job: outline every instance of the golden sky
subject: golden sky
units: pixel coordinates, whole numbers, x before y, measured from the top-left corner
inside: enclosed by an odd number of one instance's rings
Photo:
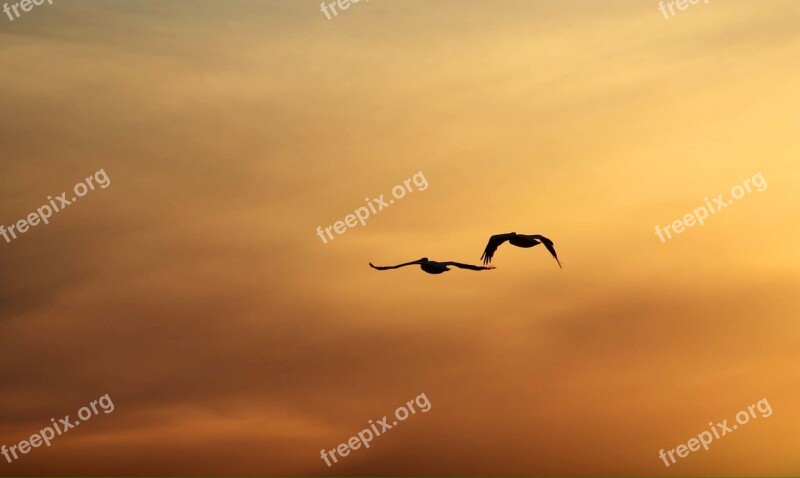
[[[328,21],[317,2],[302,0],[156,2],[60,1],[37,6],[12,22],[0,16],[0,224],[9,226],[102,168],[111,182],[0,249],[0,444],[12,445],[107,393],[116,408],[10,463],[0,457],[1,475],[536,475],[743,475],[800,473],[800,298],[800,255],[797,250],[800,167],[800,3],[793,0],[709,0],[664,19],[656,1],[364,0]],[[379,272],[368,267],[427,258],[477,263],[489,235],[511,231],[552,238],[565,267],[560,270],[544,248],[500,247],[491,272],[454,271],[432,276],[413,268]],[[334,447],[423,392],[433,406],[327,468],[319,452]],[[774,411],[666,468],[658,456],[765,397]],[[429,188],[414,192],[324,245],[316,233],[421,171]],[[760,172],[768,184],[663,244],[654,232]]]

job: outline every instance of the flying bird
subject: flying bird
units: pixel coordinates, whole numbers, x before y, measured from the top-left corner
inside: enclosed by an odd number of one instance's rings
[[[463,269],[473,270],[477,271],[494,269],[494,266],[486,267],[460,263],[456,262],[442,262],[432,261],[424,257],[418,260],[393,266],[375,266],[370,261],[369,265],[373,268],[379,270],[395,269],[411,265],[419,265],[422,270],[430,274],[438,274],[446,272],[450,270],[449,266],[454,266]]]
[[[561,264],[558,258],[552,241],[541,235],[524,235],[511,232],[512,233],[500,234],[491,236],[481,258],[485,265],[490,263],[498,247],[507,241],[512,245],[523,248],[531,248],[541,243],[545,246],[561,268]]]

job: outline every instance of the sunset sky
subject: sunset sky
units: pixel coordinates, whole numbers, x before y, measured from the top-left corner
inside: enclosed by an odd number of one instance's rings
[[[0,12],[0,224],[8,227],[101,169],[111,181],[10,242],[0,239],[0,445],[12,446],[107,393],[116,407],[10,463],[0,456],[0,475],[787,475],[800,473],[800,224],[800,1],[709,0],[665,18],[655,0],[363,0],[328,20],[317,2],[303,0],[53,1],[11,20]],[[563,271],[543,248],[500,247],[492,271],[425,274],[416,267],[380,272],[369,268],[422,258],[478,264],[489,235],[510,232],[545,235],[555,241]],[[319,456],[424,392],[432,406],[329,467]],[[773,411],[668,467],[658,456],[766,397]],[[316,234],[421,171],[428,183],[325,244]],[[759,173],[767,183],[665,243],[654,233]]]

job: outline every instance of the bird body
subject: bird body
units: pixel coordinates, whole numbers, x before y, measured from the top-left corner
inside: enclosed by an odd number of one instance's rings
[[[528,248],[533,247],[542,243],[536,239],[532,236],[522,235],[515,235],[508,240],[509,243],[515,246],[523,248]]]
[[[553,257],[561,268],[561,264],[556,253],[553,242],[549,239],[541,235],[525,235],[512,232],[510,233],[500,234],[491,236],[485,249],[481,259],[485,265],[490,263],[498,247],[504,243],[507,242],[517,247],[526,248],[530,248],[543,243]]]
[[[439,263],[426,262],[428,263],[421,263],[420,268],[424,271],[430,274],[440,274],[450,270],[449,266]]]
[[[486,267],[460,263],[451,261],[447,262],[432,261],[425,257],[415,261],[409,262],[392,266],[375,266],[370,261],[369,265],[373,268],[379,270],[395,269],[411,265],[419,265],[424,272],[431,274],[440,274],[451,270],[450,266],[458,267],[458,268],[478,271],[494,269],[494,266]]]

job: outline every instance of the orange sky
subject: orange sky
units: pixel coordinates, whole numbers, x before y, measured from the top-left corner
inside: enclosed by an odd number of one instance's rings
[[[800,473],[800,368],[798,209],[800,202],[799,4],[792,0],[703,2],[665,20],[656,1],[371,0],[327,20],[316,2],[301,0],[199,2],[54,2],[0,23],[0,224],[10,225],[100,168],[107,172],[112,186],[92,193],[9,244],[0,241],[0,444],[11,445],[107,393],[116,410],[0,467],[1,475],[560,475],[780,475]],[[491,273],[458,270],[434,277],[412,268],[377,273],[366,264],[396,264],[423,257],[477,263],[489,235],[511,231],[543,234],[554,240],[565,269],[560,270],[544,249],[499,248]],[[319,455],[423,392],[433,406],[328,469]],[[774,411],[666,469],[657,451],[675,447],[766,396]],[[421,170],[429,184],[325,245],[315,234]],[[664,244],[653,232],[760,172],[769,184]]]

